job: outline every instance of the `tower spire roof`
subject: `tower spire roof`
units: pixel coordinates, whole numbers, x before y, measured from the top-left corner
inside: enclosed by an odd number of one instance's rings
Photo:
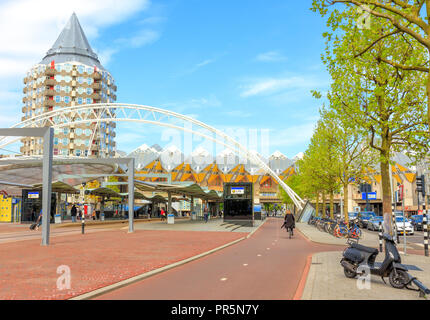
[[[69,61],[77,61],[92,66],[104,69],[101,65],[97,55],[92,49],[87,39],[75,13],[73,13],[57,39],[51,49],[49,49],[46,55],[41,62],[41,64],[48,64],[53,60],[58,63]]]

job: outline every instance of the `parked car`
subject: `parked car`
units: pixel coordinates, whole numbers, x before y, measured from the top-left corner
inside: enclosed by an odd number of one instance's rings
[[[423,216],[421,215],[412,215],[410,221],[411,219],[411,223],[414,228],[415,231],[423,231]]]
[[[397,233],[400,234],[406,233],[408,235],[413,235],[414,233],[414,228],[410,221],[408,219],[401,217],[396,217],[396,221]]]
[[[349,221],[351,221],[357,218],[357,212],[348,212],[348,217]]]
[[[381,225],[382,224],[384,220],[382,216],[377,216],[370,219],[367,224],[367,229],[370,230],[375,231],[379,231],[379,224],[381,221]]]
[[[403,217],[403,212],[401,211],[394,211],[395,216],[398,217]],[[405,212],[405,216],[407,219],[407,215]]]
[[[359,223],[360,228],[366,228],[367,226],[368,221],[372,218],[376,217],[376,215],[374,212],[370,211],[362,211],[364,212],[359,212],[357,216],[358,220],[358,225]]]

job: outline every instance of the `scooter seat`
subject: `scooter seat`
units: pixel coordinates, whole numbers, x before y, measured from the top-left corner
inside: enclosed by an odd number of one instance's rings
[[[378,254],[378,250],[374,248],[367,247],[356,243],[352,243],[351,246],[351,247],[356,249],[362,251],[373,254]]]

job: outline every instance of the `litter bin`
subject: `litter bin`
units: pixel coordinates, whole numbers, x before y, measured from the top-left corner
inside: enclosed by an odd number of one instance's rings
[[[55,217],[55,224],[61,224],[62,223],[61,216],[60,214],[56,214]]]
[[[174,214],[168,214],[167,219],[167,224],[174,224]]]
[[[191,216],[192,220],[196,220],[197,219],[196,212],[193,211]]]
[[[101,213],[100,217],[101,221],[104,221],[105,219],[105,214],[103,213]]]

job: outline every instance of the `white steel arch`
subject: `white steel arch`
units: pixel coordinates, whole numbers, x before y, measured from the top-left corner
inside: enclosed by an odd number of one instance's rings
[[[151,124],[176,129],[194,134],[222,145],[236,153],[243,153],[247,159],[253,162],[274,178],[287,193],[298,208],[303,209],[305,202],[263,161],[258,153],[250,151],[225,133],[202,122],[187,116],[167,110],[150,106],[118,103],[100,103],[67,107],[37,115],[24,121],[15,124],[12,128],[53,126],[55,128],[66,127],[72,124],[97,123],[106,122],[135,122]],[[19,140],[19,138],[9,141],[5,141],[6,137],[0,137],[0,149],[8,145]],[[178,125],[178,121],[196,126],[196,129]]]

